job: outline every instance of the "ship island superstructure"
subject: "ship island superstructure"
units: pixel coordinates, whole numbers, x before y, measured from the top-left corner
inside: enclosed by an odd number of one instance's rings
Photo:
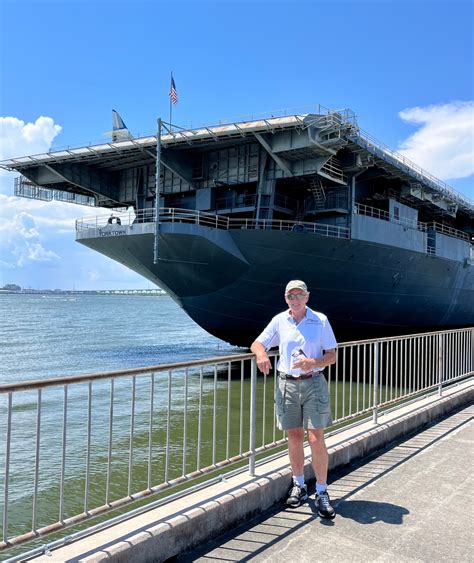
[[[351,110],[330,111],[320,107],[311,113],[252,119],[206,127],[184,129],[166,124],[160,135],[132,138],[122,121],[111,142],[3,161],[0,166],[21,173],[14,183],[16,196],[50,200],[54,199],[111,209],[114,214],[77,220],[77,241],[123,264],[165,289],[199,325],[214,335],[235,345],[248,346],[273,315],[284,308],[282,289],[290,278],[304,278],[311,292],[311,305],[329,317],[339,340],[415,332],[438,328],[468,326],[474,324],[474,202],[361,130]],[[157,152],[160,164],[157,175]]]

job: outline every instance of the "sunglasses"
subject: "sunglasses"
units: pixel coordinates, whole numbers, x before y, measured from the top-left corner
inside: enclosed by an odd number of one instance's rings
[[[307,294],[303,293],[292,294],[290,293],[291,294],[286,294],[286,298],[291,301],[294,300],[302,300],[306,298]]]

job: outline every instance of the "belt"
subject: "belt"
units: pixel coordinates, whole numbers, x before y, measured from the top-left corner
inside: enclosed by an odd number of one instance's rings
[[[311,372],[303,374],[299,376],[295,376],[283,373],[284,372],[279,372],[279,376],[284,379],[289,380],[302,380],[310,378],[315,374],[321,373],[318,371],[315,372]]]

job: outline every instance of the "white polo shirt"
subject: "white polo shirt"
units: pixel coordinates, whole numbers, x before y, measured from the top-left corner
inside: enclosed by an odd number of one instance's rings
[[[300,348],[308,358],[321,358],[326,350],[335,349],[338,345],[327,317],[323,314],[306,307],[306,316],[297,324],[289,310],[283,312],[275,316],[256,340],[262,344],[267,350],[275,346],[279,347],[280,358],[277,367],[279,371],[296,376],[301,375],[301,369],[291,369],[291,353]]]

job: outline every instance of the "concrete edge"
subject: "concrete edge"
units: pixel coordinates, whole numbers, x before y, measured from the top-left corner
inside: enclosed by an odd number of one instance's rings
[[[161,520],[120,541],[111,541],[107,546],[101,545],[96,552],[81,555],[67,560],[94,563],[101,561],[113,561],[119,563],[133,561],[164,561],[190,550],[262,512],[283,499],[288,489],[291,472],[290,467],[286,467],[264,475],[202,503],[169,518]],[[407,414],[385,423],[380,424],[328,448],[329,456],[329,469],[333,471],[385,447],[396,440],[441,418],[448,413],[474,401],[474,386],[471,385]],[[305,461],[305,477],[309,482],[315,478],[310,460]],[[58,561],[54,555],[48,561]],[[194,504],[190,497],[190,505]]]
[[[380,424],[358,436],[350,439],[329,449],[329,469],[333,471],[356,460],[361,459],[376,451],[390,446],[390,444],[416,430],[420,431],[425,427],[455,410],[474,401],[474,387],[471,386],[448,397],[441,398],[436,402],[423,407],[418,410],[386,423]],[[308,475],[305,470],[305,478],[314,479],[311,465],[308,462]]]

